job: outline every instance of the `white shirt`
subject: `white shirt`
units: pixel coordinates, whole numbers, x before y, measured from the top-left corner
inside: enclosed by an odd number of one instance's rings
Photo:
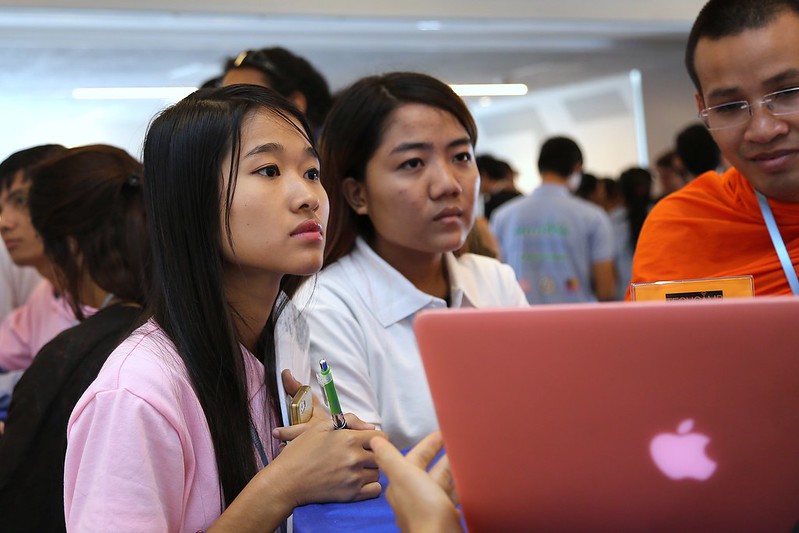
[[[315,380],[309,357],[309,340],[308,326],[291,300],[287,300],[275,326],[276,366],[279,397],[286,400],[281,407],[281,414],[284,427],[289,425],[288,412],[288,398],[285,394],[281,376],[282,369],[290,369],[295,379],[306,385],[312,385]],[[281,293],[276,304],[280,306],[285,300],[285,294]]]
[[[614,259],[613,231],[609,218],[603,209],[571,194],[567,186],[543,182],[531,195],[518,197],[504,204],[491,213],[491,226],[501,247],[503,260],[513,268],[529,302],[534,305],[541,304],[593,302],[597,300],[592,288],[592,265]]]
[[[354,413],[364,421],[375,424],[388,434],[396,446],[405,449],[439,427],[412,326],[417,313],[426,309],[447,308],[445,300],[424,293],[380,257],[363,240],[358,239],[352,252],[323,270],[315,283],[307,283],[299,299],[307,300],[309,291],[314,291],[304,312],[310,326],[310,351],[312,364],[316,369],[321,358],[330,363],[342,409]],[[444,255],[449,277],[451,308],[474,307],[478,308],[526,306],[527,302],[511,268],[493,259],[470,254],[457,258],[451,253]],[[301,311],[306,304],[297,303]]]

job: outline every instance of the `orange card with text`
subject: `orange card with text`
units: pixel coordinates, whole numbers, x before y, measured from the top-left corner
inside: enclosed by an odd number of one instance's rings
[[[754,289],[753,276],[744,276],[668,281],[662,281],[650,283],[631,283],[631,301],[650,301],[654,300],[681,301],[696,299],[703,299],[749,297],[754,297]]]

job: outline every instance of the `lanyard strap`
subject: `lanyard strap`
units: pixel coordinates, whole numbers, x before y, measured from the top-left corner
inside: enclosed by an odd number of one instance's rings
[[[250,430],[251,428],[251,437],[257,451],[264,467],[268,465],[269,461],[262,442],[258,434],[255,424],[251,420]],[[286,533],[288,530],[287,521],[283,521],[275,533]]]
[[[267,454],[266,453],[264,447],[258,434],[255,425],[251,421],[251,436],[256,449],[260,457],[263,466],[266,467],[269,463]]]
[[[774,247],[776,251],[785,274],[794,295],[799,295],[799,280],[784,242],[782,238],[771,209],[765,196],[758,191],[755,191],[761,211],[767,227]]]

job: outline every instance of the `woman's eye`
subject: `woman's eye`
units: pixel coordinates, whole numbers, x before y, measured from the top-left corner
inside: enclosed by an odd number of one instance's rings
[[[309,169],[305,174],[306,179],[308,179],[314,181],[318,181],[320,178],[320,173],[318,169],[314,168],[313,169]]]
[[[400,166],[401,169],[415,169],[421,167],[423,164],[422,160],[418,158],[414,158],[403,162]]]
[[[269,177],[275,177],[280,175],[279,169],[277,165],[268,165],[263,167],[256,172],[259,174]]]
[[[472,154],[469,152],[462,152],[464,153],[460,153],[455,156],[455,160],[461,162],[467,162],[472,160]]]

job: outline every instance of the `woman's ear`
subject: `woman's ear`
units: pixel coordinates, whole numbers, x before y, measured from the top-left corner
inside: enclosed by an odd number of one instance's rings
[[[367,215],[368,211],[364,184],[351,177],[346,177],[342,183],[342,189],[344,197],[349,205],[354,210],[356,214],[363,215]]]

